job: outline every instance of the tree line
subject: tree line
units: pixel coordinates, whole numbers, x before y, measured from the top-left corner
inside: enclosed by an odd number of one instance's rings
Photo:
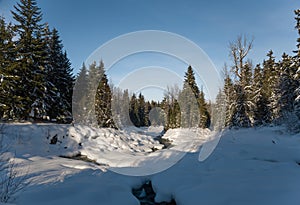
[[[16,23],[14,24],[6,22],[4,17],[0,17],[0,119],[5,120],[54,120],[63,122],[71,118],[72,108],[72,94],[74,79],[72,72],[71,64],[64,49],[58,32],[55,28],[50,29],[48,24],[42,22],[42,13],[35,0],[21,0],[16,4],[11,12]]]
[[[230,43],[230,54],[232,61],[232,65],[229,70],[225,64],[224,88],[219,93],[216,100],[217,107],[225,106],[224,125],[230,127],[246,127],[268,125],[272,124],[277,125],[287,125],[290,131],[300,131],[300,10],[295,10],[296,28],[298,32],[299,36],[297,40],[297,48],[294,52],[293,56],[283,53],[280,60],[276,61],[272,49],[266,54],[267,58],[260,64],[253,66],[251,61],[247,57],[253,45],[253,41],[244,36],[239,36],[236,41]]]
[[[95,61],[87,69],[84,63],[76,79],[76,85],[72,69],[58,32],[55,28],[51,29],[47,23],[43,23],[42,13],[35,0],[20,0],[11,12],[16,23],[7,23],[4,18],[0,16],[0,120],[52,120],[64,122],[72,118],[72,109],[76,111],[73,115],[79,123],[96,124],[101,127],[114,127],[133,125],[139,127],[162,123],[166,129],[181,127],[198,127],[205,128],[213,125],[217,127],[248,127],[275,124],[286,124],[291,130],[300,131],[300,15],[300,9],[295,10],[296,27],[299,36],[297,40],[296,50],[290,55],[283,53],[280,60],[276,60],[272,50],[268,52],[265,60],[260,64],[254,66],[248,55],[253,46],[253,41],[248,39],[244,36],[240,36],[234,41],[230,43],[230,53],[232,64],[224,68],[224,87],[220,90],[214,103],[206,102],[203,90],[198,88],[193,70],[190,65],[186,71],[182,89],[177,86],[169,87],[161,102],[146,101],[142,93],[136,94],[131,93],[127,90],[123,91],[110,85],[106,75],[103,60],[98,65]],[[158,108],[155,118],[151,118],[151,112],[154,108]],[[73,97],[73,88],[76,93]]]
[[[88,69],[84,63],[77,77],[74,89],[74,109],[77,113],[73,113],[76,123],[112,128],[131,126],[141,127],[153,125],[163,125],[165,129],[183,127],[189,128],[194,127],[206,128],[210,126],[210,121],[209,106],[206,102],[203,90],[198,89],[192,67],[190,65],[186,71],[182,90],[175,86],[166,91],[162,102],[146,101],[142,93],[137,94],[109,85],[105,70],[103,61],[101,60],[99,65],[95,62],[90,65]]]

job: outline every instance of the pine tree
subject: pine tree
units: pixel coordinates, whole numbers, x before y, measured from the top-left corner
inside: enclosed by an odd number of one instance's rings
[[[20,119],[27,119],[31,117],[35,119],[40,119],[46,115],[45,104],[44,100],[45,96],[45,67],[47,54],[45,51],[45,43],[43,40],[42,32],[44,25],[41,23],[42,19],[42,13],[35,0],[20,0],[20,3],[17,3],[17,6],[14,6],[15,11],[12,11],[13,17],[17,23],[15,27],[18,37],[15,49],[17,59],[15,63],[16,73],[18,73],[19,83],[20,86],[14,88],[16,93],[15,96],[17,96],[15,104],[21,105],[16,108],[17,112],[13,115]]]
[[[113,120],[111,103],[112,101],[112,95],[111,91],[105,71],[104,64],[102,63],[99,68],[102,75],[98,85],[95,97],[95,112],[98,124],[99,127],[108,128],[116,128],[115,124]]]

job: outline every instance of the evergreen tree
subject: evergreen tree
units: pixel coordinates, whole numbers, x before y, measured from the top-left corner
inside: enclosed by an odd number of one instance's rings
[[[38,120],[46,115],[45,101],[44,103],[46,89],[45,80],[45,65],[47,62],[47,54],[45,50],[45,43],[43,40],[42,31],[44,26],[41,22],[42,18],[42,13],[35,0],[20,0],[20,3],[17,3],[17,6],[14,6],[15,11],[12,11],[13,17],[17,23],[15,27],[18,37],[15,48],[16,56],[15,68],[19,79],[19,86],[15,88],[17,98],[15,104],[18,104],[22,106],[16,108],[17,112],[13,114],[19,119],[27,119],[31,117]]]
[[[139,107],[137,98],[135,94],[133,92],[133,95],[131,96],[129,109],[129,113],[130,119],[133,125],[137,127],[140,127],[139,121],[140,123],[139,114]]]
[[[124,90],[122,98],[121,115],[121,121],[123,126],[127,126],[132,125],[130,118],[129,111],[130,113],[130,104],[129,93],[127,89],[125,90]]]
[[[164,98],[161,104],[156,106],[160,106],[164,113],[159,120],[160,122],[164,122],[165,126],[165,130],[170,129],[181,127],[183,123],[183,121],[181,118],[181,109],[184,109],[182,100],[179,99],[182,94],[177,85],[175,85],[175,86],[167,88],[167,92],[164,93]],[[151,107],[155,107],[155,104],[154,106]]]
[[[269,102],[267,98],[266,99],[266,95],[263,91],[263,79],[262,70],[260,66],[260,64],[259,64],[255,67],[254,72],[253,79],[253,83],[252,90],[253,88],[252,102],[254,103],[253,112],[253,124],[256,126],[264,125],[265,124],[270,123],[271,118],[271,114],[268,106]]]
[[[278,108],[278,117],[281,122],[285,121],[289,114],[293,112],[293,103],[295,99],[295,92],[297,84],[293,78],[295,71],[291,68],[292,61],[291,57],[284,53],[282,56],[282,60],[279,64],[280,73],[280,77],[277,90],[278,90],[277,98],[279,107]]]
[[[16,89],[19,85],[18,81],[19,77],[16,72],[15,69],[16,64],[14,63],[16,56],[15,56],[13,39],[14,35],[11,24],[7,25],[6,24],[4,17],[0,17],[0,119],[11,119],[15,117],[14,114],[18,113],[17,109],[22,107],[21,102],[17,100],[18,96],[16,96]]]
[[[233,121],[232,123],[234,127],[249,127],[251,126],[251,122],[248,114],[248,110],[246,105],[247,103],[247,96],[244,89],[243,88],[240,84],[235,84],[234,87],[234,96],[236,97],[235,102],[235,111],[233,117]]]
[[[146,103],[143,95],[140,92],[138,99],[138,121],[139,119],[138,123],[139,127],[145,126],[146,124],[146,113],[145,111]]]
[[[273,56],[273,52],[274,51],[270,50],[267,55],[268,59],[263,62],[263,92],[265,92],[266,98],[270,100],[270,104],[269,105],[272,117],[271,121],[273,121],[279,118],[279,103],[278,99],[279,87],[279,78],[280,74],[279,69],[275,61],[275,57]]]
[[[200,91],[196,83],[194,73],[191,66],[189,66],[186,73],[185,72],[185,77],[182,91],[179,96],[179,103],[181,111],[182,123],[181,127],[188,127],[186,128],[194,127],[198,127],[200,123],[200,119],[199,102],[198,103]]]
[[[89,66],[87,80],[87,86],[88,88],[87,93],[86,114],[86,118],[89,123],[89,124],[93,124],[95,121],[95,98],[97,90],[98,85],[99,87],[99,82],[102,77],[104,74],[104,64],[101,60],[99,66],[97,66],[96,62],[94,62],[90,65]]]
[[[116,127],[113,120],[112,113],[112,109],[111,105],[112,99],[112,95],[111,91],[105,71],[104,64],[102,63],[99,68],[102,75],[98,85],[95,97],[95,112],[97,120],[99,127],[108,128],[116,128]]]
[[[84,63],[76,79],[74,87],[73,100],[72,109],[73,107],[73,115],[75,122],[75,123],[88,124],[86,119],[87,113],[87,108],[86,108],[88,101],[87,92],[88,94],[88,78],[87,69]]]
[[[225,101],[226,105],[225,112],[225,126],[232,127],[233,125],[233,118],[235,111],[236,113],[235,106],[235,100],[233,84],[232,80],[229,75],[226,69],[225,71],[224,88]]]
[[[53,29],[48,40],[49,54],[49,62],[46,66],[46,78],[45,76],[46,81],[47,93],[46,92],[47,113],[51,119],[56,119],[63,122],[66,118],[71,118],[72,108],[72,97],[74,78],[73,79],[71,64],[67,56],[66,52],[63,51],[63,46],[61,41],[57,30]]]
[[[143,126],[150,126],[151,125],[150,120],[149,113],[150,115],[151,108],[152,110],[151,104],[148,100],[145,105],[145,117],[144,122],[145,120],[145,125]],[[152,125],[155,125],[155,121],[154,124]]]
[[[251,75],[252,73],[251,68],[251,64],[246,59],[247,56],[252,47],[252,41],[248,41],[246,37],[239,36],[235,42],[230,43],[230,56],[232,57],[233,63],[232,70],[236,78],[236,82],[233,87],[233,91],[234,91],[233,95],[235,99],[231,105],[230,110],[231,118],[230,122],[233,126],[242,127],[247,127],[251,126],[251,108],[252,104],[250,100],[251,96],[250,97],[251,89]]]
[[[295,13],[296,26],[294,27],[296,28],[298,32],[297,45],[297,49],[295,52],[296,54],[293,59],[292,69],[295,70],[295,75],[293,76],[296,83],[296,87],[297,87],[294,92],[295,93],[294,108],[294,112],[300,121],[300,9],[298,9],[294,11]]]
[[[210,125],[210,115],[208,111],[208,106],[206,102],[205,101],[204,93],[202,89],[199,94],[198,102],[199,106],[200,117],[199,126],[201,128],[208,128]]]
[[[226,96],[223,90],[221,89],[219,89],[219,91],[216,97],[216,101],[214,105],[213,103],[213,111],[211,115],[212,115],[212,119],[213,129],[216,130],[220,130],[224,128],[225,127],[226,117]]]

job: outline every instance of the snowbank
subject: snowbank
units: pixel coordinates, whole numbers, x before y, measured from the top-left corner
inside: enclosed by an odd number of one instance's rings
[[[211,155],[205,161],[199,162],[199,152],[204,143],[210,140],[211,133],[207,130],[189,130],[183,129],[169,130],[164,137],[172,141],[174,146],[168,149],[164,149],[153,152],[149,152],[152,147],[158,144],[153,139],[154,135],[146,134],[150,130],[143,129],[119,131],[107,129],[96,129],[85,127],[75,127],[70,129],[64,125],[10,125],[6,130],[4,142],[10,143],[10,149],[14,148],[16,153],[16,161],[24,164],[23,169],[29,169],[28,173],[32,180],[31,185],[19,195],[16,204],[34,205],[49,204],[100,204],[111,205],[128,204],[139,205],[138,201],[131,193],[132,188],[138,187],[147,180],[151,180],[155,193],[157,202],[168,201],[172,198],[180,205],[192,205],[197,204],[216,205],[225,204],[240,205],[265,204],[280,205],[284,204],[295,205],[300,204],[300,135],[289,135],[277,127],[269,128],[230,130],[225,131],[218,145]],[[172,161],[173,165],[161,172],[145,176],[130,176],[113,172],[126,169],[130,170],[147,171],[138,168],[151,169],[157,165],[166,167],[176,154],[182,154],[180,160]],[[108,165],[101,166],[92,163],[56,157],[60,154],[75,153],[79,151],[98,161]],[[52,138],[56,133],[61,143],[52,146],[47,138],[48,132]]]

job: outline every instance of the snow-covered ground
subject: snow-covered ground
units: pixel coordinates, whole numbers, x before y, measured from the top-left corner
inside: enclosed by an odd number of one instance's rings
[[[23,192],[19,193],[15,202],[17,204],[33,205],[48,204],[92,204],[115,205],[125,204],[132,205],[138,205],[139,201],[131,193],[132,189],[140,186],[147,180],[151,180],[156,193],[156,202],[167,201],[174,198],[178,205],[213,204],[252,204],[293,205],[300,204],[300,150],[300,135],[291,135],[283,131],[281,127],[251,129],[230,130],[224,131],[219,143],[213,153],[205,161],[199,161],[199,152],[203,146],[210,138],[210,130],[196,130],[178,129],[170,130],[163,136],[170,140],[174,146],[165,149],[153,138],[159,134],[162,128],[137,129],[131,128],[121,131],[109,129],[97,129],[81,126],[76,126],[45,124],[34,125],[26,124],[12,124],[6,126],[2,135],[4,144],[11,153],[15,155],[15,160],[21,173],[27,175],[30,179],[30,184]],[[99,164],[58,157],[61,156],[73,156],[79,153],[87,156]],[[50,144],[50,142],[57,137],[57,144]]]

